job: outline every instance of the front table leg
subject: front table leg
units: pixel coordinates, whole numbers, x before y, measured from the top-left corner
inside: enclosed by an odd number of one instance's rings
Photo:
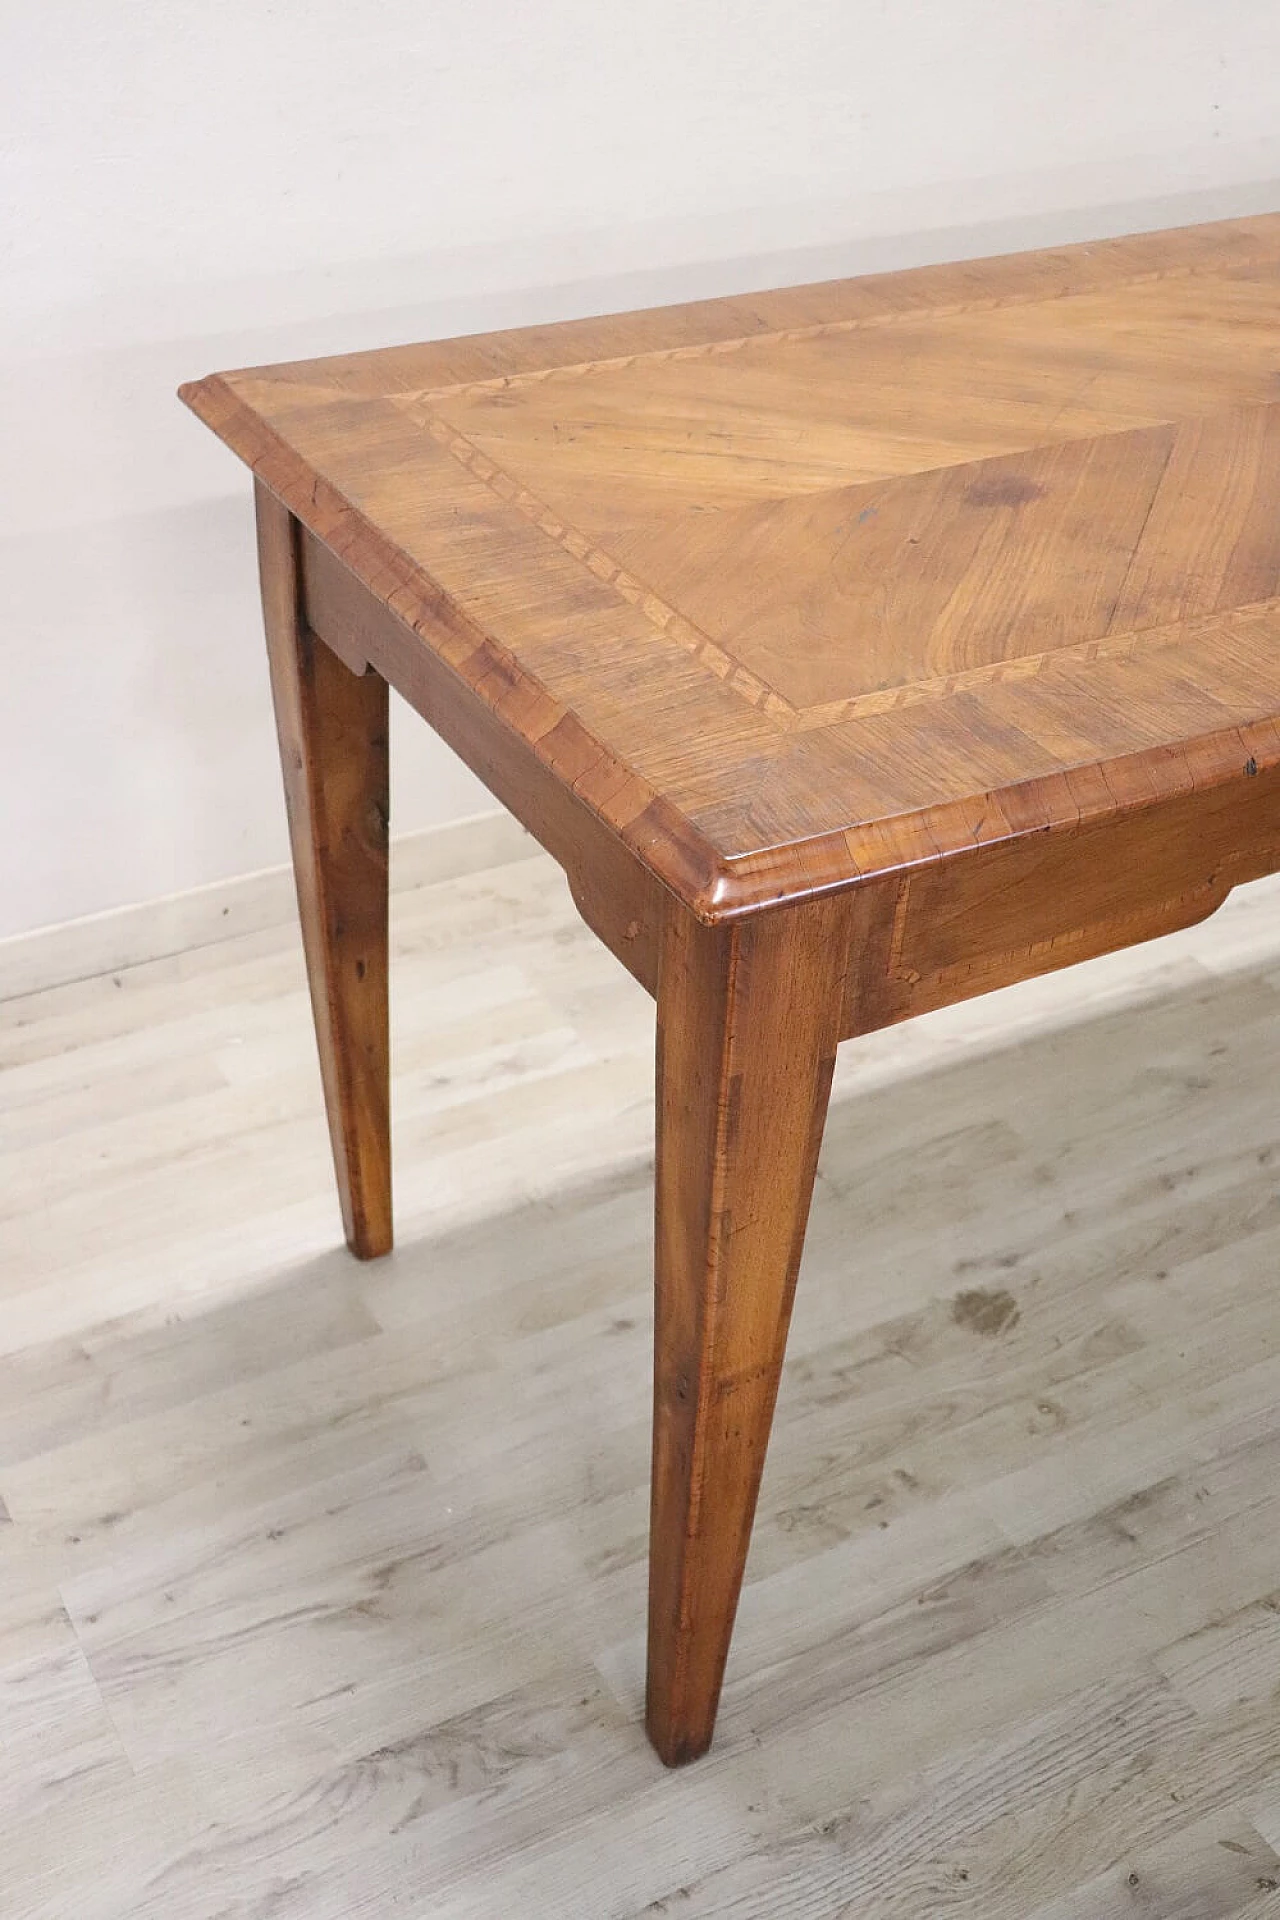
[[[301,922],[326,1105],[346,1238],[354,1254],[367,1260],[389,1251],[392,1243],[389,1108],[388,959],[388,686],[376,672],[355,673],[307,629],[300,616],[295,525],[289,512],[264,487],[257,488],[259,558],[267,645]]]
[[[660,1756],[669,1766],[699,1757],[710,1744],[767,1445],[839,1034],[850,925],[848,896],[774,909],[716,929],[703,926],[672,904],[663,936],[658,993],[656,1223],[656,1322],[647,1707],[647,1729]]]

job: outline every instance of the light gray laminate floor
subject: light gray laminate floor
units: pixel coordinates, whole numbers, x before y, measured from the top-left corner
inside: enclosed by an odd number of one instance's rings
[[[396,898],[394,1002],[399,1251],[367,1269],[340,1250],[301,962],[292,930],[250,937],[0,1006],[0,1914],[73,1920],[384,1916],[918,1920],[1196,1920],[1280,1914],[1280,898],[1273,885],[1242,892],[1203,929],[845,1047],[717,1745],[699,1766],[665,1774],[640,1733],[647,1488],[652,1015],[647,1000],[577,923],[558,875],[540,857]]]

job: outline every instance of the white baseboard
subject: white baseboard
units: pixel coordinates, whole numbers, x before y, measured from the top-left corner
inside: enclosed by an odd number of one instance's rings
[[[297,912],[291,867],[280,866],[0,939],[0,1001],[290,922]],[[537,844],[510,814],[496,810],[393,838],[391,849],[391,885],[396,891],[427,885],[523,858],[538,851]]]

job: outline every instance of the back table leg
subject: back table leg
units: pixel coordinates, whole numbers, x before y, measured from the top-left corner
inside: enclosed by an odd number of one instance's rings
[[[647,1727],[660,1758],[672,1765],[698,1757],[710,1744],[768,1439],[837,1044],[850,941],[847,896],[774,910],[722,928],[705,928],[674,903],[668,911],[659,977],[655,1395],[651,1528]]]
[[[356,674],[307,629],[300,617],[296,525],[285,507],[260,485],[257,492],[259,558],[267,644],[300,913],[329,1125],[347,1243],[361,1259],[383,1255],[392,1245],[389,1117],[388,948],[388,686],[375,671]]]

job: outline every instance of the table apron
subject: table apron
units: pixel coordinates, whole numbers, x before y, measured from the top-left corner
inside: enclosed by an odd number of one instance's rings
[[[842,1029],[845,1036],[894,1023],[981,993],[1193,925],[1214,913],[1235,886],[1280,869],[1280,765],[1248,772],[1243,764],[1239,779],[1146,802],[1069,828],[998,841],[914,868],[894,880],[878,912],[862,916],[867,951],[849,969]]]
[[[308,627],[354,671],[375,670],[419,713],[564,869],[577,906],[587,924],[651,994],[656,994],[660,929],[669,891],[570,786],[556,776],[513,729],[456,674],[418,633],[373,594],[321,541],[298,523],[301,615]]]

